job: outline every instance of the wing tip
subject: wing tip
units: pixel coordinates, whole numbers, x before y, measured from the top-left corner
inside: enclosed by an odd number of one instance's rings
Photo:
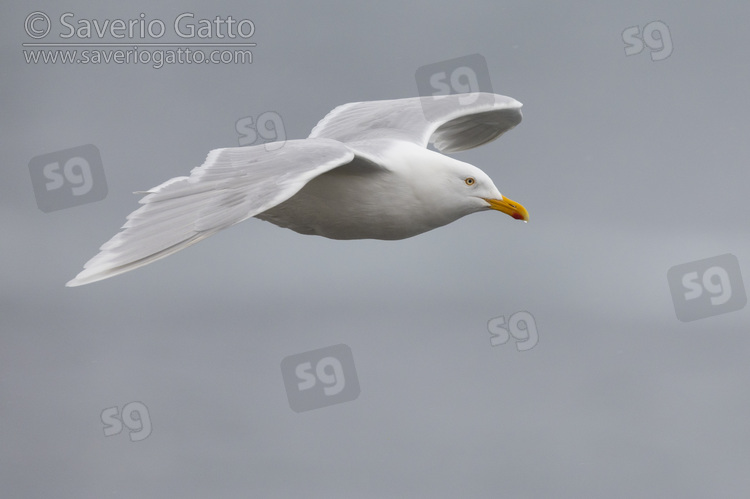
[[[88,284],[95,282],[117,275],[118,274],[106,271],[99,271],[93,272],[89,269],[85,269],[74,278],[65,283],[65,287],[69,287],[69,288],[82,286]]]
[[[77,277],[73,279],[72,279],[65,283],[65,287],[71,288],[75,287],[79,287],[96,281],[84,279]]]

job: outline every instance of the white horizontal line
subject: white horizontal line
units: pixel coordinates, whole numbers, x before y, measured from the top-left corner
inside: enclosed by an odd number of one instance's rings
[[[84,47],[88,46],[97,47],[103,46],[112,47],[156,47],[163,46],[186,47],[253,47],[257,45],[256,43],[209,43],[205,44],[187,43],[100,43],[90,43],[21,43],[25,47],[30,46],[37,47]]]

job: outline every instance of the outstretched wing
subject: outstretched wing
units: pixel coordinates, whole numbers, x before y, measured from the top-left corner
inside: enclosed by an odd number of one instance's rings
[[[309,138],[327,138],[349,143],[382,139],[391,139],[408,141],[425,147],[431,142],[440,152],[454,152],[473,148],[493,140],[520,123],[522,118],[521,103],[510,97],[487,93],[460,94],[352,103],[338,106],[322,119],[312,131]]]
[[[314,177],[351,161],[355,155],[350,149],[335,140],[317,139],[287,141],[280,148],[278,143],[272,143],[277,149],[268,151],[266,145],[211,150],[202,166],[193,169],[188,177],[177,177],[149,190],[140,202],[143,206],[129,215],[122,231],[102,246],[100,253],[86,263],[82,272],[66,286],[76,286],[93,282],[120,274],[168,256],[221,230],[267,210],[290,198]]]

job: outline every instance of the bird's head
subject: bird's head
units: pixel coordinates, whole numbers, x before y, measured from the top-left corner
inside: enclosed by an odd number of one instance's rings
[[[488,175],[478,168],[466,163],[456,162],[447,172],[447,179],[450,185],[449,191],[454,203],[460,203],[468,212],[473,212],[491,209],[497,210],[526,223],[529,219],[528,211],[520,204],[502,195]]]

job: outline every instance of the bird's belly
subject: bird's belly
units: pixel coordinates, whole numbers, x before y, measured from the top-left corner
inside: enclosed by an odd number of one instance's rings
[[[408,238],[448,223],[453,220],[442,221],[430,216],[429,210],[408,192],[384,178],[378,178],[376,173],[362,174],[339,173],[323,175],[311,181],[290,199],[255,217],[303,234],[318,235],[333,239],[375,239],[392,240]]]

